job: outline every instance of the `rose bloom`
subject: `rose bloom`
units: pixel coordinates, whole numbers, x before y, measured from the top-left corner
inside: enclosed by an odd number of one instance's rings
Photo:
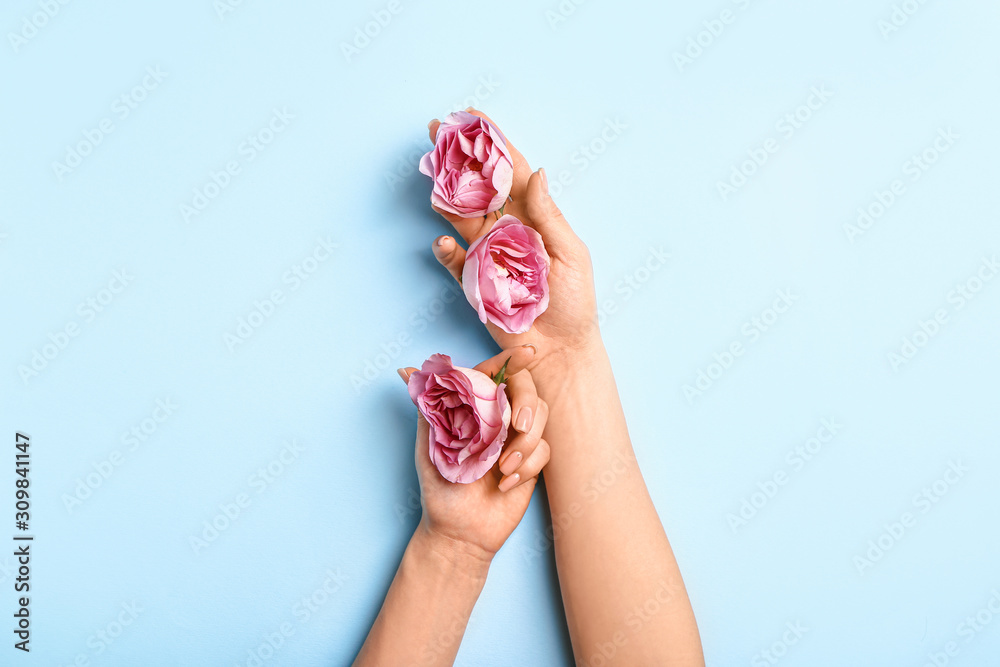
[[[429,453],[431,461],[447,481],[459,483],[471,483],[485,476],[499,457],[506,438],[511,417],[511,409],[505,391],[505,383],[498,385],[487,375],[476,370],[453,366],[451,358],[445,355],[435,354],[423,363],[421,369],[411,374],[408,383],[408,390],[411,398],[429,424]]]
[[[512,215],[505,215],[496,222],[488,233],[474,242],[468,249],[463,270],[462,283],[467,300],[477,309],[481,322],[492,322],[507,333],[517,334],[527,332],[536,318],[546,310],[549,302],[548,276],[550,267],[550,259],[539,234]]]
[[[434,148],[422,157],[419,164],[419,171],[434,180],[431,202],[438,208],[464,218],[481,217],[502,207],[509,196],[513,175],[513,162],[502,133],[487,121],[465,111],[451,113],[442,123],[437,132]]]

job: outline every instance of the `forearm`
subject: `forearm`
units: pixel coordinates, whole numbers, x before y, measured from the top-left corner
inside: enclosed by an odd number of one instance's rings
[[[609,359],[599,339],[584,350],[561,359],[540,363],[534,374],[540,396],[548,402],[551,411],[544,435],[551,445],[551,458],[543,476],[553,519],[556,560],[571,639],[578,664],[608,664],[639,665],[703,665],[701,645],[695,620],[675,558],[635,459]]]
[[[355,667],[380,667],[386,665],[433,667],[453,664],[470,615],[485,582],[489,566],[489,559],[429,532],[422,521],[408,545],[380,612],[355,662]]]

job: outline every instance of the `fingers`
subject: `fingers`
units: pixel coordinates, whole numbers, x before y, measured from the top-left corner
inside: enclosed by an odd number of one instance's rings
[[[433,252],[438,262],[444,266],[455,279],[461,284],[466,252],[452,237],[446,236],[442,236],[437,239],[433,245]]]
[[[526,198],[526,208],[530,219],[526,222],[536,229],[541,235],[550,254],[557,254],[561,251],[567,251],[571,244],[579,241],[549,194],[547,180],[543,168],[538,171],[532,174],[527,185]]]
[[[508,380],[507,385],[512,407],[514,435],[508,442],[504,452],[499,461],[499,470],[503,476],[498,487],[503,493],[536,476],[548,459],[547,449],[541,452],[536,452],[542,444],[542,435],[548,418],[548,404],[538,396],[530,374],[525,370],[511,376]]]
[[[533,361],[536,350],[532,344],[527,344],[508,349],[477,365],[475,369],[494,377],[507,362],[506,378],[509,378],[523,370]]]
[[[449,222],[455,230],[467,243],[471,243],[489,231],[497,218],[493,215],[474,218],[466,218],[444,211],[432,203],[431,208]]]
[[[429,442],[429,423],[418,410],[417,415],[417,424],[414,454],[414,461],[417,472],[420,479],[434,478],[429,474],[433,471],[434,466],[430,459]]]
[[[500,458],[498,467],[502,476],[497,489],[503,493],[534,479],[548,462],[550,455],[549,445],[542,437],[549,413],[548,405],[543,399],[539,398],[530,374],[524,369],[534,356],[534,347],[530,344],[507,350],[476,366],[477,370],[494,376],[506,362],[508,371],[506,380],[512,408],[512,429],[503,454]],[[431,464],[425,450],[429,432],[426,420],[418,414],[418,423],[416,443],[416,462],[418,470],[428,470]],[[407,384],[411,374],[417,370],[414,366],[397,369],[402,380]]]
[[[507,492],[516,487],[534,480],[548,462],[550,457],[550,449],[547,442],[542,438],[531,453],[524,461],[515,473],[502,479],[498,488],[501,492]]]
[[[532,428],[534,417],[538,414],[540,401],[530,374],[523,370],[512,375],[508,374],[507,385],[508,395],[510,396],[512,411],[512,420],[511,424],[515,430],[521,433],[528,433]]]
[[[522,432],[516,432],[506,445],[505,450],[499,461],[499,470],[503,475],[508,476],[520,471],[525,461],[529,459],[533,452],[540,443],[548,415],[548,407],[544,400],[536,399],[536,403],[533,409],[533,422],[531,428]]]

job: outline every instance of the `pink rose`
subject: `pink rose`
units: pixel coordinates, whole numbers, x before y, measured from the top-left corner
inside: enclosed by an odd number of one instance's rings
[[[549,302],[548,276],[550,267],[550,259],[539,234],[512,215],[505,215],[496,222],[488,233],[474,242],[468,249],[463,270],[462,283],[467,299],[477,309],[481,322],[490,321],[506,332],[514,334],[528,332],[536,318],[546,310]]]
[[[513,162],[502,133],[487,121],[465,111],[451,113],[442,123],[437,132],[434,148],[420,159],[419,171],[434,180],[431,202],[440,209],[465,218],[481,217],[502,207],[509,196],[513,175]]]
[[[459,483],[471,483],[483,477],[492,467],[499,457],[506,438],[511,416],[511,410],[505,391],[505,383],[498,385],[487,375],[477,370],[455,367],[447,355],[435,354],[422,364],[421,369],[412,373],[408,381],[408,390],[411,398],[429,424],[429,452],[431,461],[447,481]]]

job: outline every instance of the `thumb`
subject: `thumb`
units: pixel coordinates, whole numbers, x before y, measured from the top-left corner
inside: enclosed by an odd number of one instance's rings
[[[430,459],[430,448],[429,425],[425,418],[418,413],[417,430],[415,442],[415,463],[418,475],[421,480],[425,479],[426,475],[433,471],[433,465]]]
[[[415,463],[419,478],[424,480],[424,476],[433,469],[433,465],[430,460],[429,441],[429,424],[422,414],[417,410],[417,429],[415,443]],[[415,367],[399,368],[397,371],[403,382],[408,384],[410,375],[417,370]]]
[[[543,168],[530,175],[526,189],[526,207],[531,226],[541,235],[548,251],[558,253],[569,249],[572,243],[578,243],[577,237],[549,194],[547,179]]]

